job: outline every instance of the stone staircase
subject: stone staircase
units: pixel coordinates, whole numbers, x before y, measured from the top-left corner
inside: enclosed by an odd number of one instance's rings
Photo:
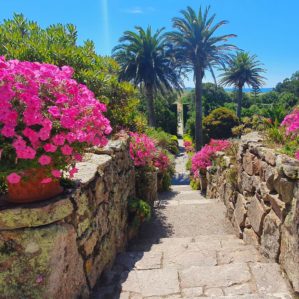
[[[176,175],[173,182],[172,191],[161,194],[150,222],[142,226],[138,239],[133,241],[129,246],[127,251],[119,255],[112,269],[104,274],[99,285],[92,298],[99,299],[113,299],[120,298],[124,299],[163,298],[175,299],[182,298],[192,298],[261,299],[287,299],[294,298],[291,289],[278,264],[269,262],[252,246],[246,244],[235,236],[231,224],[225,216],[226,210],[222,202],[217,200],[209,200],[201,196],[200,192],[191,190],[190,185],[184,185],[188,179],[185,169],[186,155],[181,152],[176,161]]]
[[[203,199],[197,191],[192,191],[186,186],[175,186],[170,194],[163,195],[152,222],[143,227],[140,235],[142,238],[136,240],[129,246],[128,251],[119,255],[113,268],[104,275],[101,285],[95,293],[94,298],[126,298],[130,299],[153,298],[211,298],[252,299],[263,298],[268,299],[281,298],[293,298],[287,281],[284,277],[278,264],[269,262],[252,246],[246,244],[235,236],[233,232],[224,219],[224,209],[221,202]],[[154,229],[160,224],[163,217],[172,224],[171,237],[161,237],[166,231]],[[192,211],[196,214],[198,219],[194,218]],[[165,234],[170,234],[168,229]]]

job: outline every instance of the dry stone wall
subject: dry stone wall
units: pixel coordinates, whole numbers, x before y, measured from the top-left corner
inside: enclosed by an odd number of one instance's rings
[[[78,188],[64,195],[49,201],[22,206],[10,205],[1,202],[0,207],[0,299],[35,298],[68,298],[87,298],[103,270],[113,263],[116,254],[124,249],[127,239],[127,205],[129,196],[135,195],[135,170],[129,155],[127,139],[110,142],[108,146],[103,149],[95,149],[85,157],[84,161],[77,165],[79,171],[76,175]]]
[[[247,243],[257,246],[264,255],[270,259],[279,262],[287,274],[295,291],[299,293],[299,161],[282,154],[278,154],[272,149],[266,147],[261,137],[255,132],[242,137],[239,143],[238,153],[236,157],[228,157],[223,153],[219,153],[216,166],[209,168],[207,174],[208,183],[207,194],[209,198],[220,198],[227,207],[227,215],[233,224],[237,235]]]

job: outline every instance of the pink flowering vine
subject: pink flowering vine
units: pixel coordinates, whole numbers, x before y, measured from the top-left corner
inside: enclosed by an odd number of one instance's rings
[[[49,175],[41,183],[48,183],[54,178],[60,177],[63,170],[68,170],[70,166],[74,164],[76,160],[82,160],[82,154],[85,148],[91,146],[103,146],[107,144],[107,135],[112,131],[109,120],[103,114],[106,110],[106,106],[95,98],[94,94],[84,85],[76,82],[72,77],[73,69],[67,66],[60,68],[50,64],[23,62],[16,60],[10,60],[6,61],[4,57],[0,57],[0,131],[1,163],[5,165],[5,169],[11,169],[11,171],[2,172],[0,175],[5,176],[10,183],[18,183],[25,170],[39,166],[49,168]],[[72,176],[76,170],[72,169]]]
[[[140,134],[131,132],[130,134],[131,138],[130,147],[130,155],[133,161],[135,166],[140,167],[149,166],[147,167],[152,167],[153,165],[155,155],[156,151],[156,147],[153,139],[144,134]]]
[[[194,177],[198,177],[201,170],[206,170],[207,168],[208,167],[212,165],[212,160],[213,154],[214,156],[216,152],[227,150],[230,146],[230,142],[226,140],[217,140],[211,139],[210,143],[205,145],[203,148],[192,157],[192,167],[191,167]]]

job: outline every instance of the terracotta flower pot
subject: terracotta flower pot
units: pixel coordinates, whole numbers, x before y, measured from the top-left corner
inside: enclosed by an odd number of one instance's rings
[[[39,169],[32,169],[25,172],[25,178],[20,181],[19,183],[15,184],[10,184],[8,181],[8,192],[7,201],[15,203],[28,203],[45,200],[49,199],[58,195],[62,193],[63,189],[60,185],[59,180],[52,180],[52,182],[45,184],[40,183],[42,180],[47,177],[45,169],[41,168]]]

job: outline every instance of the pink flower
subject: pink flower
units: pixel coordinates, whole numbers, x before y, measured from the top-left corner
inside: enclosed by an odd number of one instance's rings
[[[37,162],[44,166],[51,163],[59,165],[60,171],[65,170],[77,160],[81,160],[80,156],[72,153],[80,152],[91,145],[102,146],[108,144],[107,136],[112,130],[109,120],[104,115],[106,108],[85,85],[77,83],[72,77],[74,72],[72,68],[67,66],[60,68],[54,65],[27,61],[7,60],[0,58],[0,95],[1,99],[0,112],[0,120],[1,148],[10,148],[13,154],[8,157],[10,165],[26,162],[26,168],[35,167]],[[51,157],[41,154],[45,153],[54,153]],[[56,151],[59,146],[62,151]],[[139,159],[143,158],[139,154]]]
[[[48,184],[52,182],[52,179],[50,178],[44,178],[41,182],[41,184]]]
[[[60,114],[60,111],[58,107],[56,106],[52,106],[48,108],[48,112],[55,118],[59,118]]]
[[[52,153],[56,152],[57,148],[58,147],[52,144],[48,143],[49,144],[45,144],[44,147],[43,147],[46,152],[48,152]]]
[[[133,133],[131,132],[130,134],[131,138],[130,147],[129,152],[130,150],[130,155],[133,161],[135,166],[153,166],[154,158],[157,150],[153,139],[144,134]]]
[[[50,164],[52,160],[51,157],[50,157],[46,155],[42,155],[38,160],[39,163],[43,166],[48,165]]]
[[[54,177],[56,178],[60,178],[62,175],[61,171],[59,170],[52,170],[51,172]]]
[[[78,171],[79,170],[75,167],[74,167],[69,171],[70,177],[71,178],[75,177],[74,176],[74,173],[75,175]]]
[[[82,155],[77,153],[74,155],[75,160],[79,162],[81,162],[83,159]]]
[[[295,154],[295,158],[299,160],[299,152],[298,150]]]
[[[192,166],[191,168],[193,173],[195,177],[199,174],[199,170],[204,170],[208,167],[212,165],[212,158],[216,152],[225,150],[230,147],[230,142],[226,140],[215,140],[211,139],[210,143],[205,145],[203,148],[192,157]]]
[[[10,184],[18,184],[20,182],[21,178],[18,174],[14,173],[11,173],[11,174],[7,176],[7,179]]]
[[[52,140],[55,145],[59,146],[63,145],[65,141],[65,137],[61,134],[57,135],[55,135]]]
[[[61,146],[61,151],[63,154],[68,156],[72,154],[73,150],[72,147],[68,146],[70,145],[65,144],[62,148]]]

